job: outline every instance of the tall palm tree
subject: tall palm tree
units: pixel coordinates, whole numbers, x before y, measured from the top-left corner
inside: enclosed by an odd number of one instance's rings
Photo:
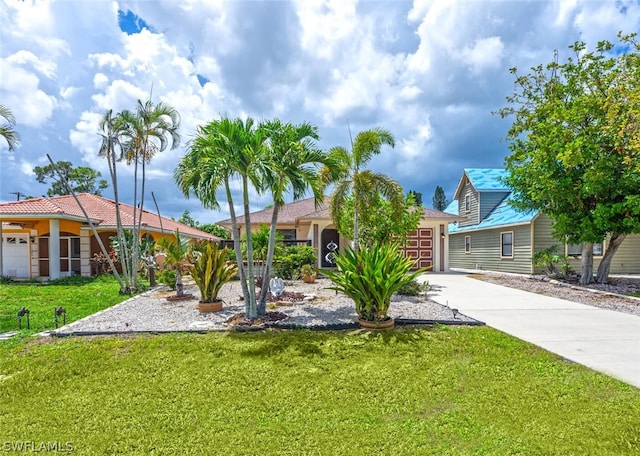
[[[296,125],[275,120],[262,122],[260,127],[267,139],[266,144],[269,162],[261,178],[262,187],[266,190],[270,190],[273,198],[273,208],[267,253],[266,266],[263,272],[262,280],[263,284],[258,303],[258,315],[266,313],[267,285],[270,277],[275,247],[277,218],[280,209],[285,203],[285,194],[291,190],[294,202],[304,197],[309,189],[312,193],[317,207],[323,200],[325,185],[319,173],[320,167],[324,166],[331,167],[332,165],[327,154],[316,147],[315,140],[319,139],[317,127],[308,123]]]
[[[402,188],[397,181],[384,174],[374,172],[365,168],[370,159],[381,152],[381,147],[386,144],[394,148],[395,142],[394,137],[388,130],[379,128],[359,132],[352,144],[351,152],[343,147],[334,147],[329,150],[329,157],[338,164],[333,171],[325,167],[323,171],[326,176],[334,172],[333,179],[338,179],[331,196],[330,213],[338,231],[343,233],[350,231],[348,225],[353,222],[353,239],[354,249],[359,249],[359,218],[362,210],[373,210],[373,205],[377,198],[381,195],[388,200],[395,214],[399,217],[404,206],[404,196]],[[347,220],[343,207],[351,195],[354,202],[353,220]]]
[[[145,102],[138,100],[135,112],[125,110],[118,115],[123,127],[120,132],[120,140],[124,147],[124,157],[128,164],[134,163],[134,184],[133,225],[134,243],[132,247],[132,269],[137,268],[139,253],[139,245],[140,228],[144,206],[146,175],[146,166],[156,154],[169,148],[174,149],[180,145],[180,136],[179,132],[180,118],[176,109],[165,103],[161,102],[154,105],[150,99]],[[142,167],[141,187],[139,209],[138,206],[138,165]],[[134,283],[137,283],[137,276]]]
[[[102,139],[99,151],[99,156],[106,158],[112,182],[115,203],[117,208],[120,208],[119,199],[119,194],[117,176],[117,163],[123,158],[123,146],[120,140],[120,136],[125,126],[120,115],[113,116],[113,111],[110,109],[104,113],[100,123],[100,135]],[[130,294],[134,285],[131,280],[130,267],[129,250],[124,232],[120,211],[116,209],[116,218],[118,245],[120,247],[118,253],[125,283],[120,292],[124,294]]]
[[[16,121],[14,116],[11,110],[3,105],[0,105],[0,117],[4,119],[4,122],[0,126],[0,136],[4,137],[8,145],[10,151],[14,151],[20,141],[20,136],[15,130]]]
[[[195,195],[205,207],[216,209],[220,208],[217,192],[224,187],[232,225],[232,235],[245,303],[245,312],[248,318],[256,318],[257,312],[254,283],[253,260],[253,251],[251,245],[251,228],[249,204],[249,184],[259,190],[260,184],[258,176],[263,173],[265,159],[264,148],[264,138],[261,132],[257,130],[253,119],[235,119],[223,118],[198,127],[195,138],[190,142],[188,151],[179,163],[174,173],[174,177],[178,186],[185,196]],[[247,267],[244,266],[240,244],[240,234],[237,228],[237,219],[231,187],[232,179],[241,179],[247,248]]]

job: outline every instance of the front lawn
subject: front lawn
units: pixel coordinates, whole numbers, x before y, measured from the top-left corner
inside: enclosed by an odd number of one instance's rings
[[[75,454],[90,455],[118,454],[259,455],[281,454],[296,455],[614,455],[637,454],[640,450],[640,391],[487,327],[436,328],[419,330],[404,328],[385,333],[354,331],[341,332],[279,331],[222,334],[142,336],[125,338],[71,338],[48,343],[36,342],[0,346],[0,432],[3,442],[69,442]]]
[[[42,283],[13,283],[0,285],[0,332],[19,330],[17,313],[24,305],[29,311],[31,331],[26,331],[27,321],[23,318],[21,336],[55,328],[54,319],[54,311],[56,307],[64,307],[66,311],[66,322],[69,323],[128,299],[129,296],[119,294],[119,286],[112,276],[102,276],[91,278],[77,276],[66,279]]]

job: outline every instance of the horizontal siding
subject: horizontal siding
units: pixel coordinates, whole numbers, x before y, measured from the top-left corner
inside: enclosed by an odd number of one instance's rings
[[[459,226],[464,226],[475,225],[479,223],[479,200],[478,193],[467,179],[460,194],[459,203],[459,210],[458,214],[468,218],[467,220],[459,222]],[[465,199],[467,195],[470,195],[470,212],[465,212]]]
[[[628,235],[619,248],[611,263],[611,274],[640,274],[640,234],[634,234]],[[534,252],[540,251],[545,249],[552,245],[558,245],[558,254],[563,255],[566,253],[565,245],[552,237],[551,220],[546,216],[542,214],[534,220]],[[581,268],[581,259],[571,257],[568,262],[575,271],[579,272]],[[599,266],[602,257],[598,256],[594,258],[594,274]],[[604,247],[606,249],[608,245],[606,241]],[[536,272],[543,272],[542,270],[536,269]]]
[[[539,214],[535,219],[533,223],[534,227],[534,238],[533,253],[542,251],[554,245],[557,247],[557,253],[562,256],[565,252],[565,247],[563,243],[554,238],[552,234],[551,219],[543,214]],[[535,268],[535,273],[544,273],[546,272],[545,268]]]
[[[611,273],[618,274],[640,274],[640,234],[628,235],[619,248],[611,263]]]
[[[449,237],[449,264],[451,268],[477,269],[528,274],[532,272],[531,255],[531,229],[529,224],[519,226],[464,233],[451,233]],[[512,231],[514,235],[514,258],[500,258],[500,232]],[[465,236],[471,236],[471,253],[464,253],[465,241]]]

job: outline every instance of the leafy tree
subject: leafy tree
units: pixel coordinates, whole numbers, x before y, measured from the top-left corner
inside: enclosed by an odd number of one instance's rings
[[[15,118],[11,110],[3,105],[0,105],[0,118],[4,119],[4,122],[0,126],[0,134],[6,141],[10,151],[14,151],[19,144],[20,140],[19,134],[15,131],[15,127],[16,123]]]
[[[253,119],[225,118],[215,120],[203,126],[198,126],[196,135],[189,145],[189,149],[174,171],[174,178],[179,188],[185,196],[195,195],[205,207],[219,209],[219,203],[217,193],[220,188],[224,188],[230,214],[233,240],[245,305],[245,313],[248,319],[257,318],[257,307],[254,283],[253,255],[249,197],[249,184],[256,189],[261,189],[260,170],[264,169],[266,158],[264,151],[265,138],[257,128]],[[245,268],[242,256],[231,182],[240,177],[245,221],[245,234],[247,241],[247,264]]]
[[[444,191],[442,187],[438,185],[435,190],[434,195],[432,199],[434,209],[440,211],[444,211],[450,202],[447,199]]]
[[[331,196],[330,209],[331,216],[338,231],[342,233],[352,232],[354,248],[358,250],[360,243],[359,225],[361,215],[379,210],[376,206],[381,196],[390,203],[393,218],[399,218],[403,211],[405,200],[402,188],[397,181],[383,174],[364,169],[372,157],[380,153],[382,145],[394,146],[395,142],[393,135],[387,130],[380,128],[376,128],[358,133],[350,151],[343,147],[334,147],[329,150],[329,157],[335,164],[332,169],[324,168],[324,175],[329,176],[328,180],[333,180],[337,181]],[[351,195],[353,199],[353,212],[348,216],[345,210],[345,204]]]
[[[332,162],[328,156],[316,146],[315,141],[319,139],[317,127],[307,123],[296,125],[289,123],[283,123],[277,119],[261,122],[259,127],[265,139],[265,153],[268,159],[260,175],[262,190],[271,192],[273,203],[272,217],[266,255],[266,263],[262,277],[262,284],[268,284],[272,268],[276,241],[276,229],[279,210],[285,203],[285,194],[290,191],[295,201],[304,197],[309,189],[312,193],[316,206],[323,201],[325,184],[319,172],[322,166],[332,167]],[[258,315],[266,314],[267,287],[263,285],[258,302]]]
[[[388,201],[379,195],[372,202],[376,210],[366,211],[360,215],[360,246],[368,248],[374,247],[392,240],[404,242],[411,231],[416,230],[423,216],[423,206],[416,205],[412,194],[409,192],[399,215]],[[354,197],[349,195],[342,209],[346,218],[352,219],[354,207]],[[353,236],[353,225],[347,225],[341,234],[349,238]]]
[[[182,224],[186,225],[193,228],[197,228],[199,224],[199,223],[190,216],[190,212],[189,210],[185,210],[182,215],[177,221]]]
[[[51,188],[47,190],[47,196],[66,195],[70,194],[69,188],[60,179],[58,172],[62,174],[69,185],[71,190],[76,193],[90,193],[101,196],[101,190],[108,188],[107,180],[101,179],[101,173],[88,167],[81,166],[74,168],[71,162],[65,161],[57,161],[54,165],[50,164],[42,167],[36,166],[33,170],[36,176],[36,180],[41,184],[51,182]]]
[[[411,190],[408,192],[408,196],[412,196],[414,201],[415,201],[415,204],[419,206],[422,206],[422,194],[421,192],[417,192],[413,190]]]
[[[228,230],[221,226],[216,224],[200,224],[196,227],[200,230],[208,233],[218,237],[222,239],[229,239],[230,234]]]
[[[638,150],[638,119],[640,115],[640,47],[634,35],[626,36],[619,34],[619,47],[607,41],[599,42],[594,52],[587,52],[585,44],[578,42],[569,47],[575,54],[560,64],[557,53],[551,64],[534,67],[528,75],[519,75],[514,67],[511,71],[516,77],[516,92],[507,98],[510,105],[498,111],[502,117],[516,116],[507,136],[512,154],[505,160],[510,175],[505,181],[513,190],[513,204],[522,209],[540,210],[551,218],[554,235],[561,241],[573,244],[582,243],[581,284],[593,281],[593,264],[592,243],[600,242],[609,234],[610,240],[598,272],[597,281],[606,281],[613,255],[627,234],[640,232],[640,154]]]

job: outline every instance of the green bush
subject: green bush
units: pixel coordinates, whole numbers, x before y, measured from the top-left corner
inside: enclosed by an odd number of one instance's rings
[[[273,263],[274,275],[287,280],[296,279],[300,277],[300,270],[303,265],[308,264],[313,265],[317,264],[317,257],[315,249],[310,246],[293,246],[286,249],[283,254],[276,256]]]
[[[156,276],[158,281],[164,284],[173,290],[176,288],[177,279],[175,270],[164,269],[157,271]]]
[[[398,289],[397,294],[407,296],[417,296],[430,290],[429,282],[420,283],[416,279],[412,279],[412,280],[408,282],[402,286]]]

